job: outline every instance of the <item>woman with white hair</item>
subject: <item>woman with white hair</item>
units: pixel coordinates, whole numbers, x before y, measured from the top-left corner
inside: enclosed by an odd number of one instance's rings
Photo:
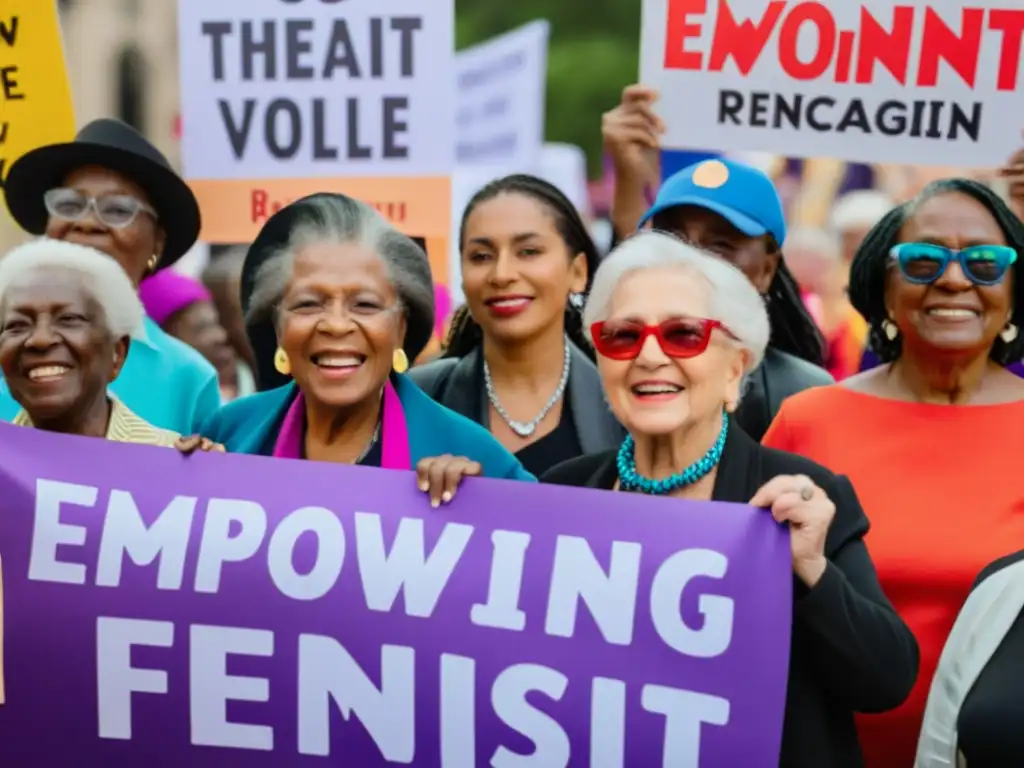
[[[898,706],[908,695],[917,677],[917,643],[882,591],[863,540],[869,524],[849,481],[804,458],[759,446],[732,422],[747,374],[758,366],[768,342],[769,320],[757,290],[738,268],[660,232],[634,235],[609,255],[598,269],[584,313],[597,353],[604,391],[613,412],[629,433],[619,449],[569,460],[546,473],[541,482],[666,496],[681,499],[745,503],[769,509],[775,520],[790,525],[795,596],[788,692],[780,766],[863,766],[854,723],[854,712],[881,712]]]
[[[179,434],[150,425],[108,392],[109,385],[117,378],[126,361],[133,336],[141,332],[144,312],[132,281],[118,263],[100,251],[75,243],[43,238],[15,248],[0,259],[0,366],[12,396],[21,409],[14,418],[14,424],[55,432],[167,447],[176,446]],[[201,448],[208,450],[214,446],[207,441]]]

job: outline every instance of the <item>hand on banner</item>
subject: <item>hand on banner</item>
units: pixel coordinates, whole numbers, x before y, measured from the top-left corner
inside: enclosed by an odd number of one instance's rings
[[[1008,181],[1010,204],[1020,218],[1024,219],[1024,145],[1009,159],[1005,166],[999,170],[999,175]],[[1024,131],[1021,136],[1024,138]]]
[[[199,435],[181,436],[176,443],[175,448],[184,455],[188,456],[198,450],[202,452],[227,452],[224,446]]]
[[[619,182],[625,177],[642,183],[653,190],[660,186],[660,167],[658,154],[660,147],[660,136],[665,132],[665,126],[652,107],[658,96],[656,91],[642,85],[630,85],[624,89],[621,104],[602,116],[602,133],[604,146],[614,163]]]
[[[465,457],[448,455],[419,460],[416,468],[418,485],[421,491],[429,493],[431,506],[437,508],[443,503],[448,503],[454,498],[458,485],[464,477],[482,475],[482,465]]]
[[[769,508],[774,519],[780,523],[789,523],[791,534],[791,548],[794,573],[810,588],[814,587],[823,574],[827,565],[825,550],[826,537],[836,510],[835,505],[821,488],[805,475],[780,475],[772,479],[760,488],[750,502],[751,506]]]

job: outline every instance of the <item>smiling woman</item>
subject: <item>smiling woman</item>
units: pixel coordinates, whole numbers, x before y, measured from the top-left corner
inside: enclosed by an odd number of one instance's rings
[[[1024,538],[1018,459],[1024,452],[1024,381],[1002,366],[1021,360],[1023,351],[1024,285],[1019,269],[1024,250],[1024,226],[994,191],[970,180],[956,179],[931,183],[915,200],[892,211],[866,236],[851,265],[850,298],[869,324],[871,348],[885,364],[835,385],[802,393],[786,401],[764,439],[768,445],[803,454],[852,477],[873,523],[868,543],[877,562],[884,588],[919,639],[922,657],[920,682],[906,705],[884,718],[866,718],[860,725],[868,765],[912,765],[928,689],[944,642],[977,574],[992,561],[1016,549]],[[964,735],[976,743],[990,736],[987,727]],[[986,702],[992,688],[979,691],[975,701]],[[985,763],[965,751],[968,765]],[[1015,755],[999,764],[1020,764]]]
[[[0,366],[13,397],[22,408],[13,423],[45,430],[128,442],[173,446],[179,435],[149,425],[108,394],[107,388],[119,375],[128,354],[132,336],[140,332],[143,311],[129,276],[110,257],[87,247],[55,240],[40,239],[12,250],[0,260]]]
[[[342,195],[318,194],[295,201],[270,218],[249,249],[242,275],[242,298],[248,336],[256,359],[261,392],[229,403],[202,427],[202,434],[226,445],[228,451],[419,471],[422,490],[429,490],[434,504],[449,501],[464,475],[533,479],[485,430],[430,400],[402,374],[430,340],[434,325],[433,287],[427,254],[413,241],[396,230],[369,206]]]

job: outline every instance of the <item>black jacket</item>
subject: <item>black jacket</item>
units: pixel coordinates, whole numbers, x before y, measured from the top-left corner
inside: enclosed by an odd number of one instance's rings
[[[805,389],[834,383],[833,377],[825,370],[793,355],[768,347],[762,364],[751,373],[747,388],[737,410],[736,419],[740,427],[754,440],[761,441],[784,399]]]
[[[483,366],[481,353],[478,347],[463,358],[442,358],[411,369],[407,375],[436,402],[484,426],[489,428],[489,402],[484,392]],[[593,362],[576,347],[572,345],[569,381],[566,390],[566,403],[571,410],[579,444],[584,454],[594,453],[618,447],[626,434],[612,415],[606,402],[598,372]]]
[[[860,768],[864,766],[854,722],[854,713],[877,713],[896,708],[908,697],[916,681],[919,659],[917,641],[884,595],[863,539],[870,526],[850,482],[805,458],[761,446],[735,426],[729,433],[711,499],[717,501],[747,503],[762,484],[781,474],[805,474],[821,487],[837,507],[825,549],[830,565],[812,591],[794,577],[794,620],[780,768]],[[567,461],[545,473],[540,482],[579,487],[612,489],[617,479],[614,450]]]

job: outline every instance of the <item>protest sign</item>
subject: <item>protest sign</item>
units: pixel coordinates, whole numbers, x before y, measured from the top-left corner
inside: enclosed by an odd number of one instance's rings
[[[203,212],[203,239],[210,242],[248,243],[271,214],[295,199],[319,191],[341,192],[371,203],[401,231],[426,239],[436,281],[446,281],[451,170],[454,162],[454,0],[348,0],[342,3],[319,0],[180,0],[178,9],[182,94],[182,156],[185,176],[196,193]]]
[[[740,505],[690,502],[506,481],[467,480],[450,506],[432,511],[410,473],[309,462],[211,454],[183,457],[171,450],[76,438],[0,424],[0,479],[7,701],[0,709],[0,763],[7,765],[299,767],[330,762],[367,768],[388,764],[469,768],[530,760],[544,766],[776,766],[779,757],[792,619],[792,582],[788,536],[765,512]]]
[[[527,171],[535,166],[539,158],[544,139],[544,122],[549,24],[544,20],[538,20],[505,34],[459,52],[456,57],[457,97],[457,128],[456,161],[459,166],[504,166],[514,170]]]
[[[1024,9],[1019,0],[901,0],[643,0],[640,80],[662,93],[656,109],[668,124],[663,144],[667,149],[756,150],[798,157],[833,157],[852,161],[950,165],[1000,166],[1018,145],[1024,118],[1024,101],[1021,97]]]
[[[4,179],[11,164],[27,152],[40,146],[72,140],[76,131],[71,93],[67,75],[56,5],[53,0],[0,0],[0,182]]]

